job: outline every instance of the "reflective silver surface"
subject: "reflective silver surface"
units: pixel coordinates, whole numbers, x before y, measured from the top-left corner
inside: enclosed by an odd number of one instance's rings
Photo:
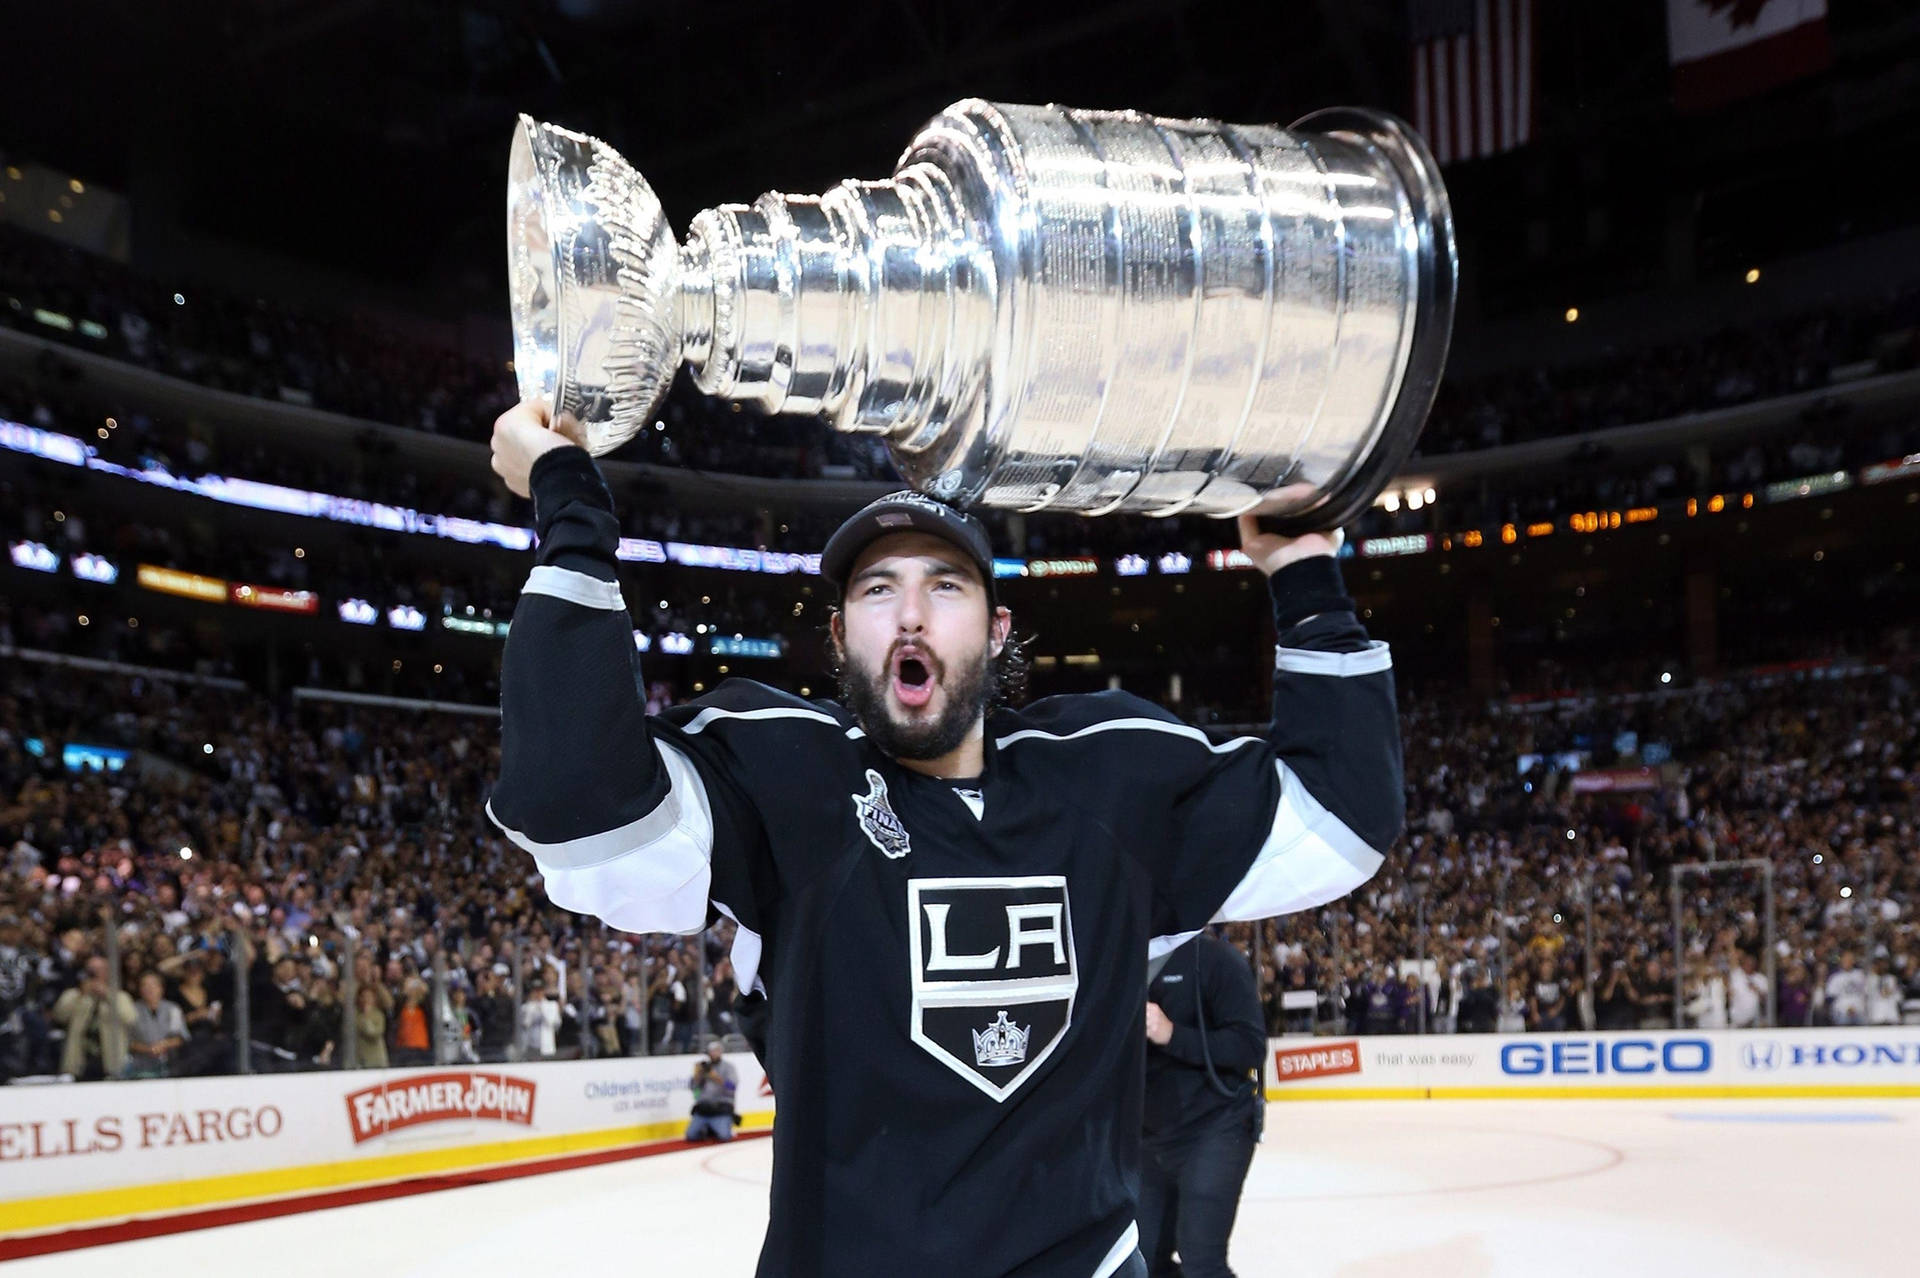
[[[641,428],[683,357],[701,389],[773,412],[820,414],[841,430],[884,434],[900,471],[918,487],[958,502],[1027,510],[1231,514],[1257,509],[1296,529],[1346,522],[1363,510],[1406,456],[1429,408],[1448,345],[1456,268],[1447,199],[1431,156],[1405,126],[1385,114],[1349,109],[1321,112],[1286,129],[963,100],[921,129],[889,180],[842,183],[822,196],[771,195],[698,213],[677,255],[650,187],[603,144],[524,119],[515,142],[508,214],[518,369],[523,394],[548,393],[589,426],[595,451],[607,451]]]

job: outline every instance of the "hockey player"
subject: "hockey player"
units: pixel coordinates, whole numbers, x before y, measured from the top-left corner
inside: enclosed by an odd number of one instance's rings
[[[495,422],[494,467],[512,491],[534,500],[539,547],[504,650],[501,773],[487,812],[536,861],[551,900],[633,932],[691,932],[722,914],[738,923],[732,956],[739,988],[765,999],[765,1065],[779,1104],[762,1277],[1093,1278],[1144,1273],[1135,1221],[1142,1115],[1146,957],[1167,952],[1208,924],[1305,910],[1346,893],[1373,874],[1403,824],[1401,756],[1389,652],[1360,627],[1336,566],[1338,533],[1279,538],[1241,521],[1242,548],[1269,578],[1279,632],[1270,733],[1219,744],[1152,704],[1119,692],[1048,698],[1021,710],[993,704],[1009,663],[1010,613],[995,600],[989,539],[980,522],[920,493],[893,494],[852,515],[824,547],[820,573],[842,593],[831,627],[842,697],[811,702],[759,683],[732,679],[693,703],[650,718],[615,566],[618,532],[611,496],[571,423],[529,400]]]

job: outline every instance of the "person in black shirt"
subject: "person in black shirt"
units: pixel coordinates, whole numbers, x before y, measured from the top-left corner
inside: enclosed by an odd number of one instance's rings
[[[1374,874],[1404,823],[1402,763],[1389,650],[1362,628],[1339,575],[1337,533],[1279,538],[1242,519],[1241,548],[1268,577],[1278,633],[1270,730],[1220,744],[1151,703],[1117,692],[1047,698],[1019,710],[997,702],[1018,674],[1011,615],[994,596],[991,544],[980,522],[919,492],[894,493],[853,515],[825,545],[819,573],[842,597],[829,625],[841,699],[811,701],[741,678],[652,717],[618,574],[619,527],[608,490],[570,418],[550,430],[545,404],[529,400],[495,423],[494,466],[515,493],[533,496],[538,549],[503,652],[501,765],[487,814],[537,864],[550,900],[631,932],[697,933],[723,914],[737,924],[730,959],[779,1108],[762,1278],[823,1278],[908,1273],[918,1278],[1105,1278],[1143,1273],[1136,1220],[1144,1075],[1145,963],[1217,921],[1248,920],[1312,907],[1343,895]]]
[[[1498,996],[1493,987],[1488,969],[1471,962],[1467,976],[1468,984],[1458,1006],[1457,1027],[1459,1033],[1490,1033],[1494,1031],[1498,1017]]]
[[[1263,1115],[1257,1079],[1265,1048],[1256,983],[1246,958],[1231,945],[1205,932],[1174,952],[1149,986],[1144,1137],[1139,1213],[1140,1245],[1152,1278],[1233,1278],[1227,1261],[1228,1241]]]

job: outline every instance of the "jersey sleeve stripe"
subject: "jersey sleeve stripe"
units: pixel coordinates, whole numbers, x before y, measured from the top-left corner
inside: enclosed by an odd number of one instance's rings
[[[1116,1242],[1093,1273],[1092,1278],[1108,1278],[1120,1270],[1123,1265],[1135,1255],[1139,1237],[1137,1222],[1129,1222],[1127,1229]]]
[[[1385,641],[1371,640],[1364,649],[1351,652],[1341,652],[1280,648],[1276,648],[1276,670],[1281,672],[1340,677],[1349,677],[1381,673],[1393,668],[1390,647]]]
[[[623,930],[638,932],[687,932],[704,924],[713,842],[713,819],[708,796],[691,760],[673,745],[655,742],[672,786],[666,799],[649,815],[618,829],[561,843],[541,843],[502,824],[488,806],[488,815],[515,844],[532,855],[543,876],[549,898],[562,908],[594,915]]]
[[[729,720],[759,720],[789,718],[816,720],[838,729],[842,725],[831,716],[819,711],[795,707],[774,707],[744,711],[735,711],[709,707],[702,710],[682,727],[682,731],[691,734],[698,734],[714,723]]]
[[[626,607],[617,581],[604,580],[587,573],[552,565],[544,564],[533,567],[521,593],[552,596],[578,605],[608,611],[620,611]]]
[[[1248,921],[1312,908],[1344,896],[1374,876],[1385,858],[1319,802],[1283,760],[1276,760],[1281,786],[1272,829],[1248,871],[1215,916],[1215,922]]]
[[[1067,741],[1106,731],[1129,730],[1156,731],[1192,740],[1214,753],[1227,753],[1251,744],[1264,744],[1263,738],[1250,736],[1240,737],[1218,744],[1213,743],[1202,730],[1185,725],[1141,717],[1102,721],[1066,734],[1057,734],[1038,729],[1024,729],[995,739],[996,748],[1003,748],[1011,744],[1030,739]]]

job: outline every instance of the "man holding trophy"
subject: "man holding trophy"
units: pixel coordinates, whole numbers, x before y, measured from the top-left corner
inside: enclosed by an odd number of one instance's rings
[[[488,814],[539,866],[552,900],[634,932],[690,932],[723,914],[739,924],[732,956],[740,988],[766,1000],[765,1064],[780,1104],[763,1278],[881,1274],[1087,1278],[1143,1274],[1136,1222],[1144,1055],[1145,964],[1213,923],[1316,907],[1367,880],[1401,829],[1404,799],[1390,657],[1358,622],[1337,567],[1338,526],[1366,507],[1413,443],[1444,359],[1454,266],[1444,195],[1425,149],[1394,120],[1358,111],[1320,113],[1289,130],[965,101],[923,129],[892,179],[702,212],[677,247],[644,180],[595,140],[525,121],[514,144],[509,220],[522,403],[495,423],[493,464],[511,490],[534,499],[539,548],[504,651],[502,772]],[[831,623],[841,699],[813,703],[744,679],[650,719],[618,580],[614,505],[593,461],[643,425],[682,359],[705,391],[884,435],[914,489],[878,499],[840,526],[820,559],[842,602]],[[966,507],[1238,515],[1242,551],[1268,578],[1279,634],[1269,732],[1220,744],[1139,698],[1113,692],[1006,706],[1012,617],[995,597],[990,539]]]

